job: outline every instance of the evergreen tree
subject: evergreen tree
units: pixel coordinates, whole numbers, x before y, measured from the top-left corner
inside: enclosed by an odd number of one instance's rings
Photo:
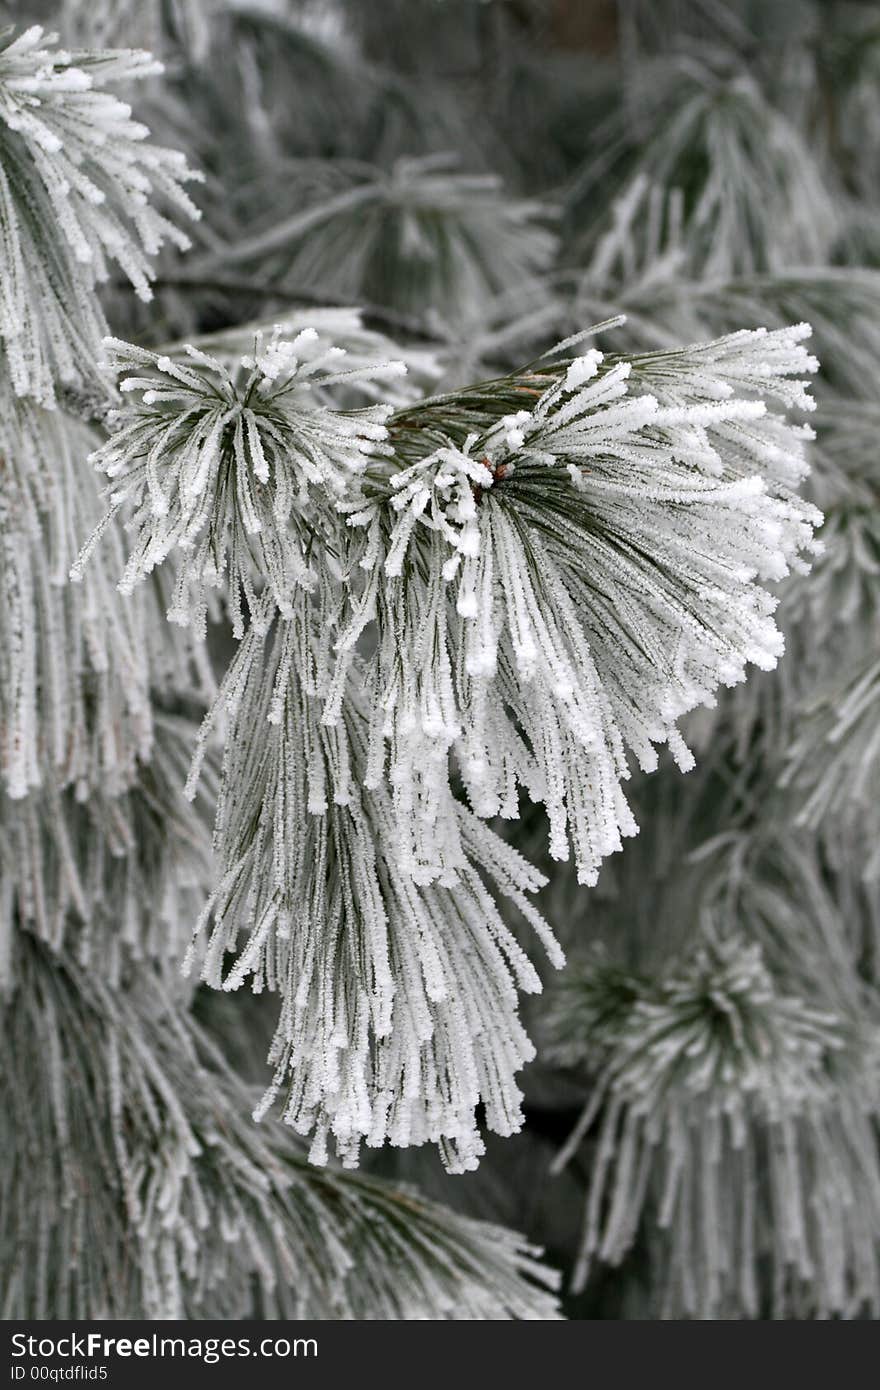
[[[880,1313],[878,946],[880,942],[880,536],[875,449],[880,276],[876,230],[880,33],[867,6],[835,4],[380,0],[39,0],[0,9],[0,271],[0,1074],[2,1313],[6,1318],[257,1318],[854,1317]]]

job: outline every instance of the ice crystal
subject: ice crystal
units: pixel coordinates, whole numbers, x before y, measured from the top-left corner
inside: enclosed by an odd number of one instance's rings
[[[93,288],[107,277],[114,262],[142,298],[150,298],[151,259],[166,241],[185,248],[189,241],[161,209],[162,204],[189,218],[199,215],[182,186],[194,177],[182,155],[147,142],[148,129],[131,118],[130,107],[103,89],[107,83],[133,81],[162,70],[146,53],[133,51],[67,52],[56,47],[56,37],[35,26],[16,34],[9,29],[0,33],[0,254],[4,269],[0,284],[0,337],[5,347],[5,362],[14,390],[51,406],[59,382],[94,380],[101,336],[107,331]]]

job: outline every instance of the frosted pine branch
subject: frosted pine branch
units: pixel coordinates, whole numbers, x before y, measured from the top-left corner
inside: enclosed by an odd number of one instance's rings
[[[879,1306],[880,1282],[875,1246],[880,1225],[880,1184],[871,1117],[877,1087],[876,1042],[857,1063],[847,1048],[852,1041],[843,1022],[781,992],[754,945],[733,937],[706,943],[689,962],[648,981],[599,964],[571,977],[556,997],[553,1019],[558,1059],[568,1063],[587,1061],[596,1079],[594,1093],[558,1162],[564,1165],[588,1131],[595,1135],[580,1254],[573,1285],[582,1287],[594,1262],[621,1263],[642,1228],[654,1232],[650,1248],[664,1289],[663,1312],[670,1317],[758,1317],[768,1305],[781,1318],[804,1301],[817,1316],[849,1315]],[[859,1192],[857,1205],[844,1194]]]
[[[191,926],[213,885],[215,868],[211,852],[211,823],[216,792],[216,771],[212,760],[206,768],[195,809],[182,796],[195,732],[189,720],[154,713],[148,763],[139,761],[124,791],[96,778],[84,799],[81,786],[67,787],[51,776],[19,801],[0,792],[0,868],[7,909],[0,923],[0,991],[15,979],[20,948],[25,930],[56,951],[67,950],[82,966],[97,970],[107,986],[118,987],[134,962],[150,961],[180,992],[179,965],[188,944]]]
[[[768,408],[760,393],[801,409],[809,404],[802,377],[817,366],[799,344],[806,328],[738,335],[702,347],[605,363],[597,352],[473,388],[396,414],[389,423],[395,459],[409,466],[349,505],[349,526],[364,537],[352,547],[353,565],[371,575],[338,642],[343,654],[373,616],[380,632],[373,701],[374,766],[381,767],[383,739],[391,750],[388,773],[406,825],[416,805],[430,824],[430,770],[452,749],[477,814],[516,816],[516,784],[548,806],[553,857],[566,858],[570,835],[581,881],[594,882],[600,861],[636,829],[620,791],[628,747],[647,771],[656,766],[655,744],[666,741],[685,770],[693,761],[674,725],[682,715],[745,677],[746,663],[774,666],[783,646],[772,616],[776,601],[761,585],[798,567],[821,515],[793,492],[804,473],[806,431]]]
[[[267,583],[280,613],[291,616],[297,590],[315,587],[315,568],[309,557],[314,539],[326,530],[325,511],[349,492],[351,481],[383,449],[390,406],[371,406],[351,411],[328,410],[323,393],[335,386],[385,378],[406,369],[402,363],[371,363],[348,368],[343,349],[329,345],[309,326],[287,342],[274,333],[267,342],[256,338],[252,355],[240,358],[230,373],[222,362],[190,346],[181,358],[153,353],[110,339],[104,342],[112,367],[123,374],[119,388],[135,397],[134,404],[118,413],[116,433],[92,458],[98,468],[119,481],[112,494],[111,516],[127,506],[137,538],[120,584],[127,593],[175,548],[182,554],[178,589],[168,615],[174,622],[204,628],[208,587],[226,587],[236,635],[244,633],[243,604],[252,614],[260,581]],[[73,569],[73,578],[80,578],[91,544]]]
[[[373,301],[434,325],[444,335],[450,325],[475,323],[499,289],[529,280],[549,270],[558,241],[547,225],[559,214],[547,203],[510,197],[496,175],[461,172],[454,157],[436,155],[425,158],[400,157],[389,170],[335,164],[329,171],[331,191],[301,201],[308,179],[298,181],[298,201],[288,217],[277,217],[195,263],[197,272],[209,272],[231,266],[254,265],[265,280],[290,289],[318,287],[328,300]]]
[[[56,47],[56,37],[35,26],[16,35],[9,29],[0,34],[0,242],[4,269],[0,285],[0,333],[14,390],[51,406],[57,383],[94,380],[100,341],[107,328],[93,290],[115,262],[143,300],[150,298],[151,259],[166,241],[184,249],[190,243],[161,207],[191,219],[199,215],[182,186],[195,177],[181,154],[148,143],[148,129],[131,118],[130,107],[103,89],[107,83],[134,81],[162,70],[146,52],[70,53]]]
[[[433,827],[438,881],[419,886],[403,856],[389,796],[383,787],[365,790],[366,726],[357,665],[349,673],[338,723],[322,722],[330,684],[329,625],[321,614],[280,624],[271,640],[249,631],[224,681],[215,714],[226,713],[226,749],[215,836],[220,878],[196,930],[195,951],[207,983],[232,991],[245,983],[281,994],[281,1012],[270,1056],[276,1078],[257,1110],[263,1116],[280,1093],[285,1120],[302,1134],[313,1134],[312,1160],[326,1163],[329,1138],[347,1164],[355,1163],[362,1145],[437,1143],[452,1170],[472,1168],[484,1149],[474,1112],[482,1101],[489,1128],[508,1135],[523,1122],[515,1073],[535,1054],[517,1015],[517,990],[540,990],[538,973],[500,916],[483,876],[531,922],[558,965],[562,957],[528,897],[544,880],[448,794]]]
[[[207,56],[212,22],[216,18],[217,0],[175,0],[169,5],[163,0],[61,0],[56,8],[63,39],[69,36],[91,49],[102,49],[119,42],[138,46],[160,54],[167,48],[172,56],[179,48],[197,64]]]
[[[357,1176],[317,1170],[308,1164],[299,1142],[279,1125],[255,1127],[248,1116],[250,1097],[202,1028],[173,1004],[149,972],[140,972],[131,991],[108,989],[103,980],[24,938],[18,988],[0,1018],[4,1056],[15,1060],[0,1079],[0,1129],[5,1160],[0,1178],[0,1246],[14,1256],[0,1305],[6,1318],[151,1318],[248,1317],[257,1288],[262,1317],[357,1319],[551,1319],[557,1317],[554,1274],[520,1238],[507,1230],[458,1216],[410,1192]]]
[[[640,243],[662,230],[678,251],[690,281],[765,270],[784,274],[791,265],[809,265],[827,260],[841,223],[839,191],[799,129],[766,95],[754,78],[727,55],[705,45],[645,69],[633,97],[609,123],[600,157],[585,164],[571,185],[570,214],[587,227],[580,239],[584,250],[595,250],[598,270],[618,259],[630,272]],[[609,191],[618,193],[608,217]],[[598,183],[604,196],[596,198]]]
[[[113,511],[127,515],[136,541],[121,584],[125,590],[173,551],[181,566],[171,617],[203,616],[206,584],[220,585],[242,644],[205,731],[223,726],[226,745],[215,839],[222,875],[194,938],[204,977],[215,986],[270,988],[283,996],[269,1103],[284,1088],[284,1113],[323,1161],[328,1134],[349,1163],[362,1143],[439,1143],[452,1167],[471,1167],[482,1150],[473,1111],[482,1100],[491,1126],[508,1133],[521,1122],[514,1074],[533,1052],[516,1015],[516,989],[538,987],[534,970],[502,924],[477,868],[513,897],[558,960],[558,951],[524,894],[539,885],[535,874],[476,826],[475,817],[517,816],[520,788],[548,808],[551,854],[565,859],[571,842],[580,881],[595,882],[602,859],[637,829],[622,792],[630,750],[645,770],[657,766],[656,744],[667,742],[684,770],[694,761],[675,726],[682,715],[744,677],[747,662],[770,668],[783,649],[764,582],[784,576],[807,547],[819,514],[797,497],[806,432],[766,405],[808,408],[804,379],[817,365],[802,346],[804,326],[768,334],[760,330],[669,353],[607,360],[594,350],[571,358],[571,344],[520,373],[398,409],[332,410],[321,393],[346,376],[314,333],[258,345],[235,372],[195,349],[179,359],[112,344],[130,402],[95,462],[114,478]],[[389,368],[372,363],[361,370],[372,386]],[[460,774],[470,813],[451,790]]]
[[[795,798],[794,824],[821,831],[834,844],[844,840],[848,849],[863,853],[865,877],[875,879],[880,872],[880,662],[874,657],[847,673],[844,679],[826,685],[803,705],[779,783]]]
[[[174,689],[209,697],[214,683],[205,654],[189,640],[172,642],[156,598],[163,585],[174,582],[173,567],[161,579],[159,591],[145,591],[128,602],[119,596],[114,579],[124,561],[123,537],[118,522],[105,527],[103,548],[78,587],[66,579],[79,541],[99,520],[102,510],[94,480],[83,466],[83,455],[95,445],[96,435],[58,411],[49,412],[0,386],[0,687],[4,715],[0,724],[0,778],[12,798],[20,799],[36,788],[73,789],[80,799],[97,790],[110,797],[120,794],[135,779],[137,763],[149,758],[153,734],[152,692]]]
[[[259,319],[194,337],[191,345],[220,363],[225,371],[234,377],[241,371],[241,358],[253,356],[255,344],[268,343],[273,339],[293,342],[305,330],[311,330],[305,342],[312,345],[302,354],[311,359],[332,348],[331,357],[345,372],[315,374],[309,380],[309,399],[324,406],[344,409],[371,401],[397,408],[419,401],[443,373],[443,353],[430,343],[399,343],[377,329],[364,326],[365,317],[374,318],[379,311],[375,305],[367,309],[342,306],[320,306],[304,302],[270,321]],[[185,345],[171,343],[166,350],[176,358],[187,357]]]
[[[11,797],[20,798],[45,783],[75,787],[82,797],[98,783],[111,795],[128,785],[137,758],[148,756],[152,738],[149,655],[156,647],[147,620],[150,603],[124,604],[107,569],[123,559],[118,529],[107,537],[107,545],[79,590],[66,581],[75,537],[95,524],[101,505],[89,475],[81,477],[83,452],[94,438],[80,426],[18,399],[0,386],[0,629],[0,689],[4,714],[0,723],[0,774]]]

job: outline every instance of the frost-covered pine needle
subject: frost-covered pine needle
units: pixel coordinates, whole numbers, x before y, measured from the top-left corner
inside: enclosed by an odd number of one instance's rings
[[[81,537],[95,525],[102,512],[96,482],[83,465],[84,453],[94,446],[94,436],[77,422],[15,397],[6,385],[0,385],[0,778],[12,798],[21,798],[39,786],[73,787],[82,799],[98,785],[106,795],[118,794],[133,778],[136,759],[149,757],[153,720],[149,686],[163,684],[158,658],[161,630],[152,596],[127,603],[117,594],[115,579],[124,556],[120,527],[111,525],[103,551],[78,587],[66,577]]]
[[[24,937],[18,986],[0,1015],[4,1065],[0,1088],[0,1128],[5,1162],[0,1173],[0,1243],[8,1260],[0,1312],[7,1319],[148,1317],[152,1319],[241,1318],[252,1314],[255,1296],[262,1316],[301,1319],[551,1319],[557,1317],[554,1274],[522,1240],[507,1230],[456,1215],[412,1193],[370,1179],[312,1168],[295,1137],[278,1125],[254,1126],[249,1117],[249,1095],[202,1028],[172,1002],[149,972],[140,972],[130,989],[116,990]]]
[[[179,48],[196,63],[203,61],[208,51],[212,25],[220,8],[216,0],[157,0],[60,0],[54,8],[63,39],[70,34],[77,43],[92,49],[101,49],[123,42],[160,54],[167,48],[171,57]]]
[[[349,492],[352,477],[384,450],[390,405],[374,405],[352,411],[330,410],[323,403],[327,389],[405,372],[402,362],[347,367],[344,350],[329,344],[308,326],[287,341],[274,332],[267,341],[256,335],[252,353],[241,358],[231,373],[222,362],[191,346],[176,359],[107,338],[104,345],[123,392],[132,394],[132,405],[117,412],[112,438],[91,457],[96,466],[114,480],[110,516],[126,507],[136,539],[120,584],[126,593],[176,549],[180,577],[168,618],[176,623],[204,628],[208,587],[226,586],[237,637],[244,633],[243,603],[253,613],[257,587],[266,582],[281,613],[290,617],[298,590],[315,587],[314,543],[320,555],[326,542],[325,511]],[[99,527],[72,571],[76,579],[101,532]]]
[[[0,877],[3,883],[3,911],[0,917],[0,992],[15,978],[18,947],[25,929],[54,950],[65,949],[80,965],[94,969],[108,986],[118,987],[133,962],[149,960],[170,979],[179,978],[179,965],[187,946],[193,917],[198,915],[213,884],[215,871],[211,851],[211,827],[216,789],[216,771],[212,763],[206,767],[195,809],[182,796],[195,732],[190,720],[154,713],[149,762],[139,762],[124,792],[95,777],[84,799],[81,788],[63,786],[63,779],[50,776],[22,800],[0,792]]]
[[[51,406],[58,383],[101,380],[96,365],[106,327],[94,291],[115,263],[142,299],[150,298],[151,260],[166,241],[185,249],[190,242],[166,215],[169,209],[190,219],[199,216],[183,186],[195,177],[182,154],[149,143],[147,128],[131,118],[131,108],[104,89],[106,84],[131,82],[162,71],[149,54],[135,51],[68,52],[57,47],[57,37],[36,26],[19,32],[0,30],[0,338],[5,348],[5,366],[15,391]]]
[[[632,265],[633,246],[657,233],[678,248],[688,280],[703,279],[767,270],[784,274],[792,265],[808,265],[828,260],[841,220],[834,187],[796,122],[768,98],[752,74],[708,46],[679,54],[644,70],[632,99],[610,122],[601,151],[581,169],[570,190],[570,216],[581,234],[581,244],[598,255],[597,268],[617,257],[624,272]],[[609,188],[618,195],[607,218]]]
[[[850,849],[861,845],[864,855],[864,872],[867,878],[880,877],[880,661],[872,655],[871,659],[815,695],[802,710],[779,783],[790,791],[795,803],[794,824],[823,831],[831,842],[846,841]]]
[[[842,1021],[780,991],[755,944],[735,937],[707,941],[688,962],[647,980],[599,964],[572,975],[557,994],[552,1019],[560,1061],[588,1063],[596,1079],[593,1095],[558,1162],[564,1165],[587,1135],[594,1139],[574,1287],[582,1287],[594,1262],[621,1263],[642,1229],[652,1231],[664,1315],[674,1317],[787,1316],[795,1306],[819,1316],[875,1313],[880,1303],[880,1175],[871,1113],[877,1099],[876,1041],[859,1072],[847,1060],[848,1029]]]
[[[331,191],[302,201],[306,180],[295,181],[297,199],[288,216],[279,216],[277,192],[271,217],[233,243],[208,254],[197,266],[199,274],[228,271],[229,267],[252,266],[265,280],[292,290],[317,287],[326,300],[382,304],[445,332],[449,326],[477,323],[494,294],[508,285],[519,286],[549,270],[558,241],[548,225],[558,215],[550,203],[511,197],[498,176],[461,171],[454,157],[435,155],[427,157],[400,157],[388,170],[337,164],[331,174]]]
[[[574,856],[580,881],[595,883],[601,860],[637,829],[621,790],[630,750],[644,769],[656,767],[656,744],[667,742],[683,770],[694,762],[675,725],[683,714],[745,676],[747,662],[770,668],[783,649],[766,583],[799,564],[820,514],[797,497],[808,432],[771,407],[808,409],[804,377],[815,369],[799,328],[746,332],[675,352],[608,360],[594,350],[572,357],[576,339],[521,373],[398,409],[330,410],[309,386],[339,380],[316,333],[258,344],[236,377],[194,348],[185,360],[112,343],[131,403],[95,462],[122,483],[111,505],[128,516],[136,541],[121,584],[125,590],[174,550],[183,556],[172,618],[203,614],[206,583],[225,591],[241,646],[205,731],[225,723],[225,752],[215,838],[222,878],[195,933],[205,979],[216,986],[270,988],[284,1000],[272,1057],[287,1116],[323,1160],[328,1133],[348,1163],[362,1144],[439,1142],[451,1167],[472,1167],[482,1148],[472,1117],[482,1101],[490,1126],[507,1134],[521,1122],[514,1074],[533,1052],[515,1012],[517,988],[538,988],[536,972],[500,920],[478,868],[529,917],[557,961],[558,949],[524,895],[541,880],[475,819],[517,815],[520,788],[547,807],[553,857]],[[370,363],[363,373],[373,383],[388,369]],[[453,791],[460,775],[469,810]]]
[[[262,1117],[280,1095],[284,1119],[300,1133],[312,1135],[311,1160],[326,1163],[330,1139],[347,1166],[357,1162],[361,1146],[437,1144],[449,1169],[473,1168],[484,1148],[475,1113],[482,1102],[488,1128],[509,1135],[523,1123],[515,1074],[535,1054],[517,1014],[517,991],[540,991],[538,974],[501,915],[483,877],[533,925],[557,965],[563,957],[528,897],[544,880],[448,793],[434,827],[436,877],[419,883],[402,856],[390,796],[383,785],[365,788],[367,724],[356,665],[340,695],[342,715],[333,725],[322,720],[331,687],[330,627],[321,613],[281,623],[269,640],[252,627],[231,664],[209,722],[224,716],[226,745],[215,833],[219,881],[197,926],[194,946],[204,979],[216,988],[270,990],[281,996],[280,1016],[270,1056],[276,1074],[256,1113]]]
[[[680,351],[605,361],[597,351],[397,412],[388,423],[395,461],[405,462],[379,497],[366,479],[363,499],[349,503],[349,526],[364,537],[352,550],[353,565],[370,576],[337,643],[344,655],[375,617],[379,652],[373,666],[372,767],[387,767],[403,827],[432,823],[433,784],[445,785],[446,756],[453,750],[472,806],[481,816],[517,816],[517,785],[548,807],[552,855],[565,859],[571,837],[580,880],[594,883],[600,862],[636,829],[620,790],[629,749],[646,771],[657,765],[656,743],[668,742],[683,770],[694,761],[675,726],[683,713],[714,700],[716,688],[743,680],[747,663],[773,667],[784,645],[772,617],[777,600],[762,586],[798,567],[821,515],[794,492],[806,470],[804,443],[811,433],[768,406],[809,409],[804,379],[817,366],[800,345],[809,330],[804,326],[768,334],[759,329]]]

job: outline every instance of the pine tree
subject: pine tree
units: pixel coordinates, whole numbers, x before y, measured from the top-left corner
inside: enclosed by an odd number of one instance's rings
[[[877,1150],[880,711],[875,374],[880,283],[871,219],[880,133],[873,79],[879,38],[857,7],[641,4],[577,7],[429,0],[402,5],[195,0],[105,5],[63,0],[0,32],[0,976],[4,1317],[558,1318],[559,1264],[570,1316],[808,1318],[880,1312],[880,1157]],[[557,1213],[529,1214],[506,1173],[515,1168],[560,1197]]]

